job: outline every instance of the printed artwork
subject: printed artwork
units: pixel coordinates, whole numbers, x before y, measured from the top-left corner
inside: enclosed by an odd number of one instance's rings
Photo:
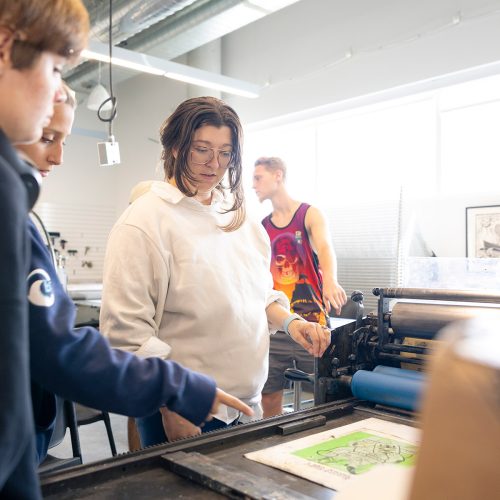
[[[475,239],[476,241],[475,256],[479,257],[500,258],[500,215],[497,213],[476,214],[475,221],[476,230]]]
[[[385,421],[380,419],[370,418],[332,430],[315,434],[307,437],[262,450],[246,454],[247,458],[281,469],[338,491],[347,482],[379,466],[388,464],[408,468],[414,466],[418,445],[418,430],[412,427]]]
[[[483,206],[479,207],[466,207],[466,253],[467,257],[478,258],[500,258],[500,206]]]
[[[368,471],[376,465],[383,464],[400,464],[406,466],[414,465],[417,447],[394,439],[390,439],[366,432],[355,432],[345,436],[328,440],[317,445],[296,451],[293,454],[312,462],[321,464],[352,475],[360,474]]]

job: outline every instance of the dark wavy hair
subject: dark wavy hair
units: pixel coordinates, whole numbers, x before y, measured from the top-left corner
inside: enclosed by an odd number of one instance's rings
[[[11,53],[11,59],[14,68],[20,70],[30,68],[42,52],[48,51],[65,57],[71,61],[75,60],[86,45],[89,28],[89,19],[88,14],[81,0],[0,0],[0,26],[12,31],[14,40]]]
[[[228,126],[231,132],[232,156],[227,172],[229,186],[224,186],[222,182],[215,188],[226,196],[228,190],[233,198],[233,205],[223,213],[234,212],[233,220],[226,226],[220,227],[225,231],[233,231],[241,227],[245,219],[244,195],[242,185],[242,165],[241,152],[243,136],[241,124],[237,113],[229,106],[221,100],[213,97],[196,97],[182,102],[173,113],[162,125],[160,131],[160,140],[163,147],[162,156],[165,174],[168,180],[174,179],[179,190],[187,196],[191,197],[196,195],[196,191],[192,191],[185,181],[194,181],[193,174],[188,165],[189,152],[195,131],[206,124],[216,127]]]

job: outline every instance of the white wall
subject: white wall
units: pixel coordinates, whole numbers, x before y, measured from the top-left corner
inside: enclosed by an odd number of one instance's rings
[[[96,143],[104,140],[78,134],[79,129],[107,135],[108,131],[107,124],[99,121],[95,113],[86,109],[84,101],[78,105],[74,127],[76,133],[69,137],[65,149],[64,166],[56,168],[54,173],[45,181],[41,201],[59,203],[84,203],[115,206],[118,214],[127,206],[131,188],[138,182],[146,179],[163,178],[162,170],[157,167],[160,157],[160,147],[158,143],[159,129],[163,121],[175,108],[179,102],[187,98],[187,86],[164,78],[154,78],[147,75],[139,75],[121,84],[115,91],[118,101],[118,113],[114,126],[114,135],[119,144],[121,164],[116,166],[99,167]]]
[[[114,197],[110,195],[109,187],[113,182],[113,171],[105,169],[99,169],[97,159],[97,142],[102,139],[75,134],[67,138],[64,150],[64,164],[60,167],[56,167],[48,178],[44,180],[41,201],[58,203],[83,202],[105,204],[110,203],[114,204]],[[82,104],[77,107],[77,116],[75,126],[99,134],[103,133],[105,129],[98,121],[94,113],[87,110]]]
[[[226,95],[226,100],[237,110],[245,123],[256,122],[396,86],[495,61],[500,60],[500,0],[304,0],[251,24],[222,39],[222,72],[227,75],[265,85],[260,98],[251,100]],[[149,139],[157,139],[159,126],[177,104],[189,95],[188,86],[159,77],[139,75],[119,85],[115,92],[119,100],[119,113],[115,125],[115,135],[120,144],[122,164],[115,167],[99,167],[97,162],[96,139],[75,135],[67,142],[65,166],[46,180],[42,201],[86,203],[105,206],[114,205],[118,214],[126,207],[130,190],[137,181],[162,177],[156,170],[160,147]],[[76,127],[103,132],[107,128],[81,105],[77,112]],[[445,28],[459,12],[463,21],[453,27]],[[342,60],[349,49],[353,52],[350,59]]]
[[[124,82],[119,88],[120,112],[116,127],[116,136],[120,142],[120,149],[123,160],[121,165],[116,167],[115,187],[116,193],[117,209],[121,212],[128,203],[130,190],[139,181],[149,179],[164,179],[163,169],[160,163],[161,146],[155,141],[159,141],[159,130],[165,118],[171,114],[180,102],[187,98],[187,86],[164,78],[152,78],[146,75],[142,75]]]
[[[417,221],[427,247],[439,257],[466,257],[466,235],[466,207],[500,205],[500,194],[498,190],[489,194],[477,195],[458,195],[438,198],[425,196],[420,199],[414,208]]]

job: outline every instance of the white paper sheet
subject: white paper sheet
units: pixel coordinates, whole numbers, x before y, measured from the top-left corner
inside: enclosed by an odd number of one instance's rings
[[[412,427],[375,418],[371,418],[302,438],[269,448],[245,454],[246,458],[280,469],[338,491],[347,483],[380,465],[389,464],[403,468],[413,468],[419,440],[419,431]]]

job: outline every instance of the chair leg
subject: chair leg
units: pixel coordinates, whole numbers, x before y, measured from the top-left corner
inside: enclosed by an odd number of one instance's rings
[[[64,409],[66,413],[67,423],[70,433],[73,456],[79,458],[80,464],[84,462],[83,461],[80,443],[76,415],[75,407],[73,402],[65,399],[64,403]]]
[[[113,434],[110,421],[109,413],[105,412],[103,412],[103,419],[106,429],[111,450],[113,456],[117,456],[117,452],[116,448]]]
[[[301,381],[294,381],[294,395],[293,393],[294,398],[293,407],[294,411],[297,411],[301,409],[302,389],[301,385]]]
[[[301,382],[300,380],[294,380],[293,383],[293,410],[298,412],[301,408],[302,389]],[[293,368],[297,370],[297,363],[295,359],[293,361]]]

